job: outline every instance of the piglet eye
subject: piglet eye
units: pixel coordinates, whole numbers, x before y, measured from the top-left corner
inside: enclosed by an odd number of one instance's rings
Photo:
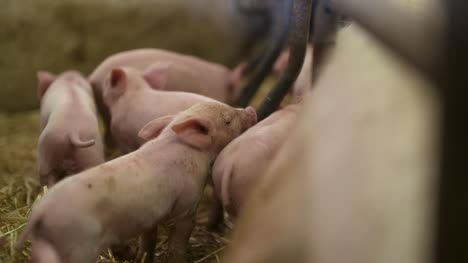
[[[201,125],[199,126],[198,127],[198,128],[201,133],[206,135],[207,133],[208,135],[208,129],[205,127]]]
[[[229,126],[231,123],[231,121],[226,121],[225,124]]]

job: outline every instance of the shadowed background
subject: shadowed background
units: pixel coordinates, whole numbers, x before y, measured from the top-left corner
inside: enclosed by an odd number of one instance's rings
[[[130,49],[146,47],[161,48],[194,55],[232,67],[239,62],[248,39],[247,26],[242,16],[238,14],[230,0],[76,0],[64,0],[60,1],[50,0],[2,0],[0,11],[0,111],[17,111],[37,108],[39,104],[36,94],[37,81],[35,73],[39,70],[46,70],[57,73],[70,69],[76,69],[87,75],[106,57],[117,52]]]

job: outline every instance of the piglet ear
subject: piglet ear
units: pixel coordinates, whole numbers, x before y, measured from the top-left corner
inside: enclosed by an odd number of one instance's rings
[[[241,63],[235,68],[230,72],[229,81],[229,82],[232,86],[236,86],[239,82],[241,79],[247,65],[248,64],[244,62],[242,63]]]
[[[240,64],[230,72],[229,76],[228,91],[228,96],[229,98],[233,98],[237,97],[237,94],[239,90],[239,84],[244,72],[247,65],[248,64],[244,62]]]
[[[284,71],[288,63],[289,59],[289,50],[287,50],[282,53],[274,64],[273,69],[274,74],[278,76],[282,74]]]
[[[139,131],[138,136],[146,140],[149,140],[157,137],[166,126],[172,121],[174,117],[173,115],[168,115],[170,116],[161,117],[153,120],[148,123]]]
[[[55,80],[57,77],[53,74],[49,72],[45,71],[39,71],[37,72],[38,84],[38,94],[39,98],[42,98],[49,87]]]
[[[110,74],[110,87],[113,89],[119,89],[123,90],[125,87],[127,82],[127,78],[126,74],[124,70],[120,68],[115,68],[114,70],[113,68]]]
[[[172,130],[178,135],[179,139],[191,146],[200,149],[205,149],[209,147],[212,143],[212,139],[211,135],[216,132],[214,123],[210,120],[206,118],[200,117],[191,117],[173,125]]]
[[[165,88],[167,83],[169,72],[169,70],[172,65],[172,63],[160,62],[162,63],[157,63],[153,64],[147,68],[143,74],[143,78],[147,81],[151,88],[161,90]]]
[[[109,96],[111,94],[112,97],[116,98],[122,95],[125,91],[128,84],[128,78],[127,74],[125,70],[121,68],[113,68],[107,76],[104,82],[103,95],[105,97]]]

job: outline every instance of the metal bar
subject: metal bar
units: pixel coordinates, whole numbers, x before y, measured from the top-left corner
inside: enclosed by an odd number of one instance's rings
[[[451,263],[468,262],[468,139],[468,16],[468,0],[452,0],[446,1],[448,22],[447,33],[447,43],[445,51],[448,63],[445,69],[446,78],[440,87],[443,105],[441,163],[439,181],[437,211],[435,242],[435,263]]]
[[[271,11],[275,14],[273,18],[273,28],[271,40],[271,43],[261,57],[258,65],[253,74],[253,77],[243,89],[236,104],[241,107],[246,107],[255,94],[266,77],[271,71],[272,66],[279,56],[287,38],[289,29],[291,8],[293,0],[284,0],[284,4],[283,8],[275,8]]]
[[[292,18],[291,16],[292,29],[290,39],[290,54],[288,63],[284,72],[278,81],[268,94],[258,109],[257,113],[259,122],[276,110],[299,74],[303,64],[308,40],[310,22],[312,6],[312,0],[294,0]]]

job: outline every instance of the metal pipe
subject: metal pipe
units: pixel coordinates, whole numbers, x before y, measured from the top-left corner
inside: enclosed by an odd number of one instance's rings
[[[288,36],[291,10],[293,0],[284,0],[282,8],[274,8],[273,24],[273,28],[271,40],[271,43],[261,57],[251,79],[243,89],[236,104],[241,107],[246,107],[255,94],[266,77],[271,71],[272,66],[279,56]]]
[[[312,7],[312,0],[294,0],[292,18],[291,16],[292,29],[290,37],[290,54],[288,63],[285,70],[278,81],[265,98],[257,112],[259,122],[276,110],[299,74],[303,64],[308,40],[310,22]]]
[[[448,23],[446,48],[443,53],[447,58],[448,65],[442,69],[443,81],[439,87],[443,105],[441,144],[441,160],[439,176],[438,199],[436,217],[436,225],[434,263],[449,263],[468,262],[468,168],[468,73],[468,2],[464,0],[446,0]]]

